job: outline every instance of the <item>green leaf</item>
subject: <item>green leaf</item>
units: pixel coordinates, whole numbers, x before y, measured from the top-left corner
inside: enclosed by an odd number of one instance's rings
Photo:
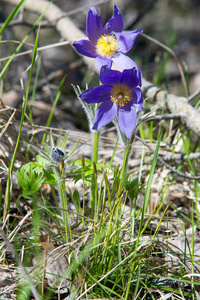
[[[72,162],[68,164],[71,166],[79,166],[81,167],[73,171],[67,173],[70,174],[77,174],[77,175],[74,179],[75,182],[79,181],[82,177],[83,170],[82,161],[83,160],[77,159]],[[93,164],[91,160],[87,159],[84,162],[84,174],[85,180],[90,182],[91,181],[91,177],[94,171],[93,168]],[[97,171],[103,174],[103,170],[104,163],[102,162],[100,162],[96,164],[96,167]],[[107,169],[113,170],[111,166],[108,164],[106,164]]]
[[[69,187],[68,188],[69,192],[72,200],[75,206],[78,211],[80,210],[80,198],[79,193],[77,189],[73,190],[75,191],[73,193]]]
[[[20,173],[18,170],[16,173],[16,178],[17,176],[19,186],[24,190],[23,195],[27,197],[29,194],[33,194],[37,192],[38,191],[45,180],[45,178],[43,178],[43,174],[44,174],[41,168],[38,168],[40,167],[36,165],[36,168],[33,167],[33,163],[29,163],[25,165],[20,169]]]
[[[8,17],[6,19],[4,23],[0,29],[0,34],[2,34],[2,33],[8,25],[12,20],[19,12],[24,4],[26,0],[22,0],[12,11]]]
[[[54,173],[52,173],[44,169],[43,168],[44,175],[45,173],[46,178],[44,182],[48,184],[57,186],[58,178],[56,174]]]

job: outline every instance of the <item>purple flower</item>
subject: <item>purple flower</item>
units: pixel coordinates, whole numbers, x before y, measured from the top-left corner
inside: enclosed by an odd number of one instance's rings
[[[118,118],[118,123],[121,131],[125,134],[127,138],[131,139],[134,130],[136,125],[137,114],[136,110],[141,111],[143,107],[143,98],[142,93],[139,87],[139,79],[137,75],[137,71],[135,67],[131,69],[127,69],[122,72],[114,70],[112,70],[106,66],[103,66],[100,71],[100,80],[103,85],[97,86],[89,89],[80,94],[79,97],[88,104],[93,103],[101,103],[98,108],[95,114],[93,129],[97,130],[103,127],[115,119],[116,114]]]
[[[134,61],[127,56],[123,54],[128,52],[133,46],[137,37],[142,30],[127,31],[122,33],[124,21],[120,11],[116,5],[114,5],[114,17],[109,20],[103,28],[102,20],[102,16],[98,16],[98,11],[95,7],[91,7],[87,15],[86,26],[86,33],[89,39],[90,40],[84,40],[76,41],[72,44],[78,52],[83,55],[90,57],[95,58],[97,67],[98,67],[99,71],[104,64],[111,68],[113,62],[122,70],[126,69],[130,69],[134,67],[137,69],[137,73],[140,80],[139,86],[141,83],[141,72]]]

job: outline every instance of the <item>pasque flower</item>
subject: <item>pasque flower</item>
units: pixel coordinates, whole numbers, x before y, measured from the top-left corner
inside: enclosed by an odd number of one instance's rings
[[[137,74],[137,70],[135,67],[131,69],[126,69],[122,72],[113,70],[106,66],[103,66],[100,71],[100,80],[102,85],[90,88],[79,95],[80,98],[88,104],[93,103],[101,103],[95,113],[93,129],[97,130],[103,127],[113,121],[117,114],[118,119],[118,123],[121,131],[125,134],[127,138],[131,139],[134,130],[136,125],[137,111],[135,110],[141,111],[143,107],[143,98],[141,90],[138,86],[140,81]]]
[[[83,55],[90,57],[95,58],[97,67],[98,67],[99,71],[103,65],[106,65],[111,68],[113,61],[117,67],[118,67],[122,70],[126,69],[130,69],[134,67],[137,69],[137,73],[140,81],[139,83],[141,86],[141,73],[135,62],[127,56],[123,54],[128,52],[133,46],[137,37],[143,30],[126,31],[122,32],[124,23],[122,15],[120,11],[116,5],[114,5],[114,16],[106,23],[104,28],[102,22],[102,17],[98,15],[98,11],[95,7],[91,7],[87,15],[86,26],[86,33],[89,39],[90,40],[84,40],[76,41],[72,44],[78,52]]]

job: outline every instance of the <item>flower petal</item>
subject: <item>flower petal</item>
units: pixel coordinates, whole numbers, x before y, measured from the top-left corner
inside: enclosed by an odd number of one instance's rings
[[[115,117],[117,113],[117,106],[111,101],[108,101],[104,102],[100,105],[95,114],[95,116],[93,128],[97,130],[105,126],[111,122],[112,122]]]
[[[133,46],[137,37],[142,31],[143,30],[136,30],[132,31],[128,31],[121,33],[115,33],[115,35],[117,39],[118,44],[121,52],[125,53],[129,51]]]
[[[90,41],[86,40],[81,40],[79,41],[75,41],[73,44],[73,45],[78,53],[79,53],[86,56],[94,58],[98,55],[94,52],[96,52],[96,48],[95,47]]]
[[[113,31],[114,32],[122,32],[124,23],[122,15],[120,11],[116,5],[114,5],[114,17],[109,20],[104,27],[104,34],[109,34]]]
[[[134,105],[133,106],[131,102],[129,103],[127,103],[124,107],[120,108],[119,106],[118,111],[118,121],[120,129],[126,136],[127,138],[131,139],[132,135],[136,125],[136,121],[137,115]]]
[[[94,7],[90,7],[90,9],[87,15],[86,26],[86,33],[89,38],[93,44],[96,44],[98,38],[103,34],[103,30],[102,17],[100,16],[98,16],[98,10]]]
[[[138,110],[139,111],[141,111],[143,108],[143,99],[142,90],[141,92],[140,88],[136,88],[132,90],[132,102]]]
[[[107,65],[110,69],[112,65],[112,60],[107,58],[102,58],[104,57],[97,56],[95,60],[96,65],[99,70],[102,68],[100,67]]]
[[[100,80],[102,84],[112,86],[119,84],[121,81],[122,73],[118,71],[114,70],[112,70],[108,67],[107,66],[103,66],[100,71]]]
[[[119,54],[115,56],[117,57],[112,57],[112,60],[115,64],[118,67],[122,70],[127,69],[131,69],[135,67],[137,71],[137,75],[139,79],[139,86],[141,86],[142,82],[142,76],[141,71],[135,62],[127,56],[121,53],[117,53]]]
[[[101,103],[101,102],[110,100],[110,96],[111,88],[113,88],[108,86],[103,85],[99,86],[93,87],[81,93],[79,96],[82,100],[89,104],[92,103]]]
[[[131,68],[133,69],[125,69],[122,73],[122,83],[124,83],[126,85],[131,88],[134,88],[138,86],[140,81],[137,74],[137,69],[135,68]]]

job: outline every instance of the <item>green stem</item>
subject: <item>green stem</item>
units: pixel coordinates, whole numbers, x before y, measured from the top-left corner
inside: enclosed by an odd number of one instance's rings
[[[84,172],[85,160],[83,154],[82,157],[82,174],[83,190],[83,206],[82,213],[84,217],[85,214],[85,176]],[[84,227],[85,221],[83,216],[82,221],[82,234],[84,231]]]
[[[124,148],[124,153],[123,164],[121,173],[121,177],[118,190],[117,197],[119,197],[123,188],[125,185],[127,175],[128,165],[129,156],[131,151],[132,144],[134,140],[135,136],[135,131],[134,131],[131,138],[128,143]]]
[[[62,213],[64,224],[66,235],[66,241],[68,244],[68,234],[69,232],[70,241],[72,241],[71,228],[69,213],[68,209],[66,192],[65,183],[64,173],[64,169],[62,170],[60,172],[60,170],[56,172],[58,176],[58,181],[57,185],[59,196],[60,204],[61,202]]]
[[[90,199],[91,217],[93,217],[95,212],[95,207],[97,207],[97,199],[95,191],[98,188],[96,187],[95,186],[96,182],[95,178],[96,174],[95,173],[94,166],[96,166],[98,158],[99,139],[99,137],[100,135],[98,130],[93,130],[93,152],[92,156],[93,168],[93,180],[91,182],[91,188]]]
[[[99,139],[100,133],[99,135],[99,130],[93,130],[93,150],[92,161],[95,162],[96,165],[98,158]]]
[[[120,194],[123,187],[124,187],[127,175],[128,165],[129,156],[131,149],[131,144],[127,145],[129,146],[125,146],[124,151],[123,166],[122,165],[121,177],[119,186],[118,191],[118,195]]]

